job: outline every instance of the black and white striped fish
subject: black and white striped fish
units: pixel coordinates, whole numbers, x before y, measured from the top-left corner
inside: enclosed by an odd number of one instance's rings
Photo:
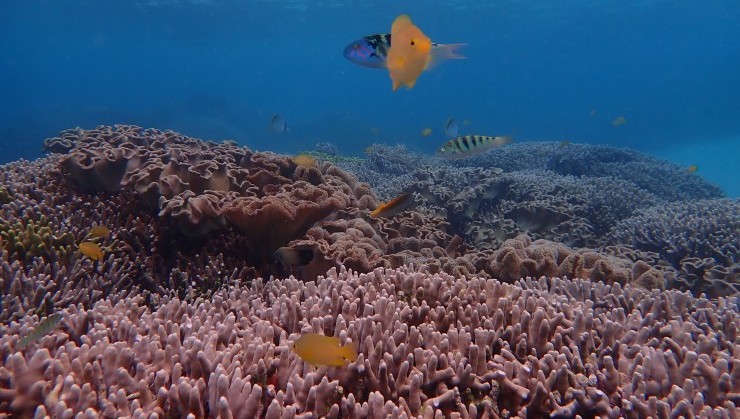
[[[508,136],[493,136],[471,135],[466,135],[457,137],[444,143],[442,146],[437,149],[436,154],[439,156],[452,159],[473,156],[484,152],[490,149],[503,146],[512,142],[512,138]]]

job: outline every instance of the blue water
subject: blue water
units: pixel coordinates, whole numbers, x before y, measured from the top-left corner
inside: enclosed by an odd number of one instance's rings
[[[729,196],[740,196],[740,67],[740,3],[736,0],[690,1],[463,1],[253,1],[61,1],[7,0],[0,4],[0,162],[40,156],[41,141],[65,128],[120,123],[171,129],[205,139],[233,139],[254,149],[293,153],[327,141],[335,143],[344,154],[358,154],[372,142],[401,143],[429,153],[445,139],[441,128],[451,115],[460,122],[462,134],[513,135],[516,141],[562,140],[630,147],[686,164],[698,164],[698,174],[723,187]],[[444,63],[422,75],[414,89],[392,92],[387,71],[356,66],[343,58],[342,50],[349,42],[369,34],[389,31],[393,18],[407,12],[435,43],[467,43],[465,60]],[[274,112],[284,116],[290,129],[284,133],[270,132],[269,121]],[[628,123],[617,127],[610,122],[621,115]],[[434,131],[428,138],[419,134],[426,126]]]

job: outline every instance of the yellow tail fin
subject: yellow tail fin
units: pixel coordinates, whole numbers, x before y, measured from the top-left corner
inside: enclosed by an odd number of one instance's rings
[[[357,361],[356,360],[358,356],[357,349],[357,343],[355,342],[351,342],[351,343],[342,347],[343,351],[343,357],[351,362]]]

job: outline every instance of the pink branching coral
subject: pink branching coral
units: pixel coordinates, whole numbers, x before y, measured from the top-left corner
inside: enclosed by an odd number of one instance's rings
[[[151,415],[187,417],[485,417],[644,417],[693,416],[734,417],[740,397],[740,364],[736,344],[740,322],[734,300],[719,299],[714,303],[674,291],[651,293],[627,286],[547,278],[522,280],[510,286],[491,279],[467,279],[407,269],[379,269],[367,274],[332,270],[327,277],[305,283],[292,278],[229,287],[209,298],[188,302],[164,297],[153,310],[142,306],[140,297],[104,299],[90,309],[69,306],[59,328],[21,350],[17,341],[39,321],[36,317],[0,326],[0,414],[43,417],[92,416],[145,418]],[[309,367],[291,350],[291,344],[304,332],[320,333],[359,343],[359,359],[343,368]]]

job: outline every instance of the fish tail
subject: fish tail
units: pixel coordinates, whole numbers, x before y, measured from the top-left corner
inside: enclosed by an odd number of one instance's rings
[[[343,357],[351,362],[357,361],[356,360],[358,356],[358,346],[356,342],[350,342],[352,343],[346,345],[342,347],[343,355]]]
[[[429,60],[426,65],[425,70],[431,69],[443,61],[450,59],[465,59],[466,57],[460,54],[460,49],[467,45],[462,43],[460,44],[435,44],[430,53]]]

